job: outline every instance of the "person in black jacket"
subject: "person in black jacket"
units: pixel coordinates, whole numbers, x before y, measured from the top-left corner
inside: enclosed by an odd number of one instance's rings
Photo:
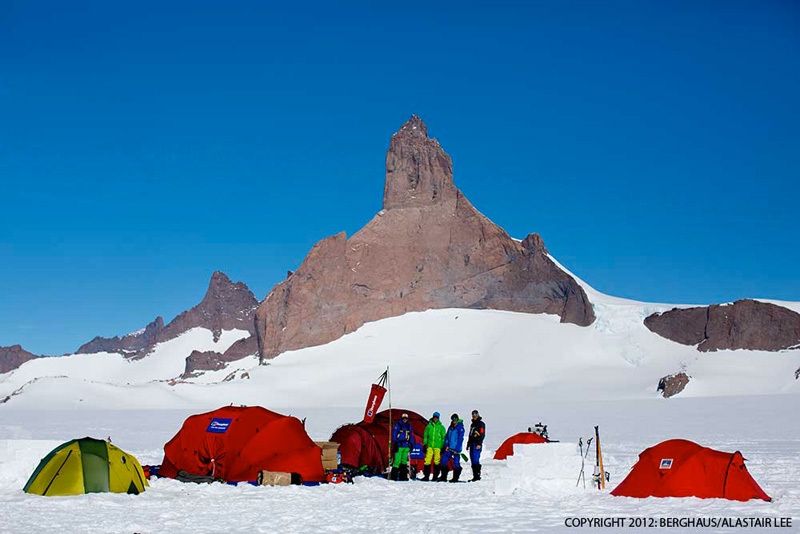
[[[472,411],[472,420],[469,431],[467,447],[470,453],[470,461],[472,465],[473,477],[470,481],[472,482],[481,480],[481,469],[480,458],[482,450],[482,446],[485,438],[485,424],[477,409]]]

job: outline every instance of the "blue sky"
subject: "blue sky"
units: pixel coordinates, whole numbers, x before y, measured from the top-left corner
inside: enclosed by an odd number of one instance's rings
[[[799,193],[800,162],[800,9],[795,2],[511,2],[295,3],[291,6],[268,2],[44,2],[14,0],[0,5],[0,347],[17,343],[37,354],[69,353],[96,335],[125,335],[161,314],[167,321],[200,301],[215,269],[247,284],[261,300],[289,269],[295,269],[315,242],[339,231],[356,232],[380,209],[388,138],[413,113],[419,114],[453,159],[456,184],[482,212],[517,238],[537,231],[554,257],[602,292],[645,301],[704,304],[753,297],[800,301]]]

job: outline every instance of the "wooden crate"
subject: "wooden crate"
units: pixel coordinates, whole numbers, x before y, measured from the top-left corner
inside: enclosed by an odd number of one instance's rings
[[[323,441],[325,442],[316,442],[314,443],[322,449],[322,465],[325,470],[337,469],[339,465],[338,454],[339,443],[335,442]]]
[[[263,470],[260,473],[258,480],[260,485],[277,486],[289,486],[291,483],[291,473],[287,472],[276,472]]]

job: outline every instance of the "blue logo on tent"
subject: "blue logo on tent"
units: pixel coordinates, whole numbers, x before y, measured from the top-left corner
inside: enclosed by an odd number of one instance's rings
[[[420,443],[414,443],[411,448],[409,457],[412,459],[424,459],[423,445]]]
[[[224,433],[227,431],[230,424],[232,420],[231,418],[214,418],[210,423],[206,431],[213,433]]]

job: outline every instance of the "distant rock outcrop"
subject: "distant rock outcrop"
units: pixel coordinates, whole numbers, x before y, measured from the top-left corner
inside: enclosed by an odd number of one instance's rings
[[[733,350],[744,349],[752,350],[777,351],[794,347],[800,344],[800,314],[788,309],[774,304],[746,299],[729,304],[680,309],[676,308],[669,311],[648,316],[644,321],[646,327],[661,336],[685,345],[696,345],[699,351]]]
[[[98,336],[80,347],[76,352],[80,354],[96,353],[101,352],[118,353],[128,355],[137,355],[143,351],[145,352],[155,344],[164,328],[163,318],[158,316],[155,320],[147,325],[144,329],[137,332],[120,337],[106,338]]]
[[[0,347],[0,374],[6,373],[17,368],[24,363],[38,357],[38,356],[25,350],[18,344],[6,347]]]
[[[213,351],[200,351],[194,350],[186,359],[185,371],[180,377],[185,379],[194,376],[196,371],[211,371],[223,369],[227,363],[221,360],[223,354]]]
[[[186,358],[185,370],[181,377],[185,379],[197,376],[199,371],[210,371],[223,369],[228,363],[242,359],[249,356],[253,356],[257,354],[257,346],[256,337],[252,335],[239,340],[227,349],[224,354],[214,351],[208,351],[202,352],[195,350]]]
[[[517,241],[475,209],[453,183],[451,160],[436,140],[428,137],[426,126],[419,117],[413,116],[391,139],[387,154],[383,209],[363,228],[349,239],[343,232],[323,240],[314,246],[299,268],[274,288],[258,308],[255,320],[261,358],[271,358],[285,351],[327,343],[357,329],[365,323],[414,311],[447,308],[493,309],[559,315],[562,321],[584,326],[591,324],[595,317],[587,295],[574,279],[554,264],[537,234],[532,234],[522,241]]]
[[[675,374],[662,377],[659,381],[657,391],[661,392],[664,398],[669,398],[683,391],[690,381],[690,377],[684,372],[680,372]]]
[[[206,294],[199,304],[187,311],[183,312],[165,326],[162,318],[158,317],[142,331],[121,337],[106,338],[98,336],[78,349],[78,353],[112,352],[119,353],[132,358],[142,358],[157,344],[172,339],[195,327],[202,327],[212,331],[216,342],[224,330],[238,329],[250,332],[252,338],[248,343],[247,348],[242,344],[233,344],[238,348],[234,351],[226,350],[226,356],[230,351],[230,357],[251,348],[255,354],[257,345],[255,338],[254,315],[259,302],[243,282],[233,283],[223,272],[213,272]]]

